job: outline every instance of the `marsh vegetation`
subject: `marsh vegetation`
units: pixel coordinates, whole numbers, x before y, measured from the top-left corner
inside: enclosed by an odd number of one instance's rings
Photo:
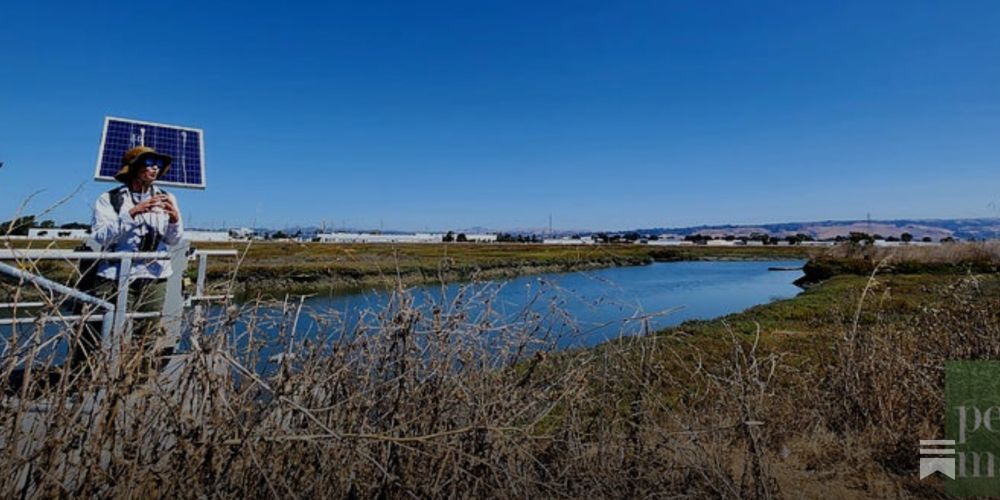
[[[798,296],[714,320],[692,322],[582,350],[554,352],[560,338],[574,331],[549,327],[564,313],[557,307],[529,310],[500,322],[473,287],[445,302],[417,301],[400,286],[388,306],[364,313],[366,320],[349,331],[335,313],[312,311],[321,330],[307,339],[291,335],[301,313],[297,301],[231,303],[224,314],[209,321],[187,318],[189,349],[178,355],[184,362],[175,372],[144,380],[131,361],[115,372],[100,355],[86,374],[73,374],[44,349],[41,328],[23,328],[7,340],[0,368],[7,386],[1,412],[0,489],[5,496],[113,495],[194,497],[411,496],[681,497],[764,498],[811,496],[941,496],[940,484],[916,481],[917,439],[942,435],[943,362],[952,359],[995,359],[1000,353],[1000,276],[963,265],[965,249],[955,248],[953,273],[907,273],[904,258],[919,262],[921,255],[844,255],[837,258],[877,259],[869,275],[838,274]],[[997,245],[979,245],[970,251],[1000,263]],[[80,332],[71,323],[62,330],[58,341],[73,343]],[[267,322],[283,334],[260,335]],[[19,369],[26,369],[16,387],[9,378]]]

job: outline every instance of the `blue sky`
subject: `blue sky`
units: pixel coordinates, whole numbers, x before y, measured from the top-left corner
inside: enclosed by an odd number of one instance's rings
[[[1,220],[34,191],[27,213],[39,212],[82,185],[82,190],[50,215],[59,221],[88,220],[93,198],[111,186],[91,180],[104,115],[199,127],[206,131],[207,191],[175,190],[190,226],[320,224],[410,230],[486,227],[504,229],[547,226],[550,213],[557,228],[594,229],[864,218],[996,217],[1000,200],[1000,2],[798,2],[608,1],[524,2],[507,1],[461,2],[243,3],[238,6],[201,2],[5,2],[0,8],[0,208]]]

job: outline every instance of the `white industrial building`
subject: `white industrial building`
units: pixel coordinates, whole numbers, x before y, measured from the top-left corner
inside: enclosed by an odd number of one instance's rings
[[[28,239],[68,239],[85,240],[90,237],[90,233],[89,229],[70,229],[48,228],[32,228],[28,230]]]
[[[567,237],[562,238],[548,238],[544,239],[542,243],[548,245],[586,245],[595,244],[594,240],[588,237],[584,239],[580,238],[575,239]]]
[[[184,239],[194,242],[225,242],[232,241],[232,237],[228,231],[218,231],[194,230],[184,229]]]
[[[645,244],[652,246],[682,246],[693,245],[693,242],[689,241],[672,239],[664,239],[663,238],[656,240],[650,240]]]
[[[446,233],[423,233],[401,234],[382,234],[347,232],[335,232],[333,233],[320,233],[315,236],[320,242],[333,243],[419,243],[441,243],[445,237]],[[493,234],[465,234],[466,242],[488,243],[497,241],[497,236]],[[459,233],[452,233],[456,239]]]
[[[466,239],[468,242],[491,243],[497,241],[497,234],[466,234]]]
[[[393,234],[351,233],[353,232],[336,232],[334,233],[320,233],[316,235],[320,242],[333,243],[440,243],[445,235],[440,233]]]
[[[713,239],[706,241],[706,246],[731,246],[742,245],[742,242],[738,240]]]

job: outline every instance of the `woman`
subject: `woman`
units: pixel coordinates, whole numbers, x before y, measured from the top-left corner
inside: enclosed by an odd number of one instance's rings
[[[183,237],[183,228],[177,202],[173,196],[153,184],[168,171],[172,160],[169,156],[157,153],[152,147],[138,146],[123,154],[122,165],[115,177],[122,185],[100,195],[93,210],[92,237],[105,252],[166,252]],[[162,312],[166,291],[166,282],[172,271],[169,259],[134,259],[129,274],[129,311],[142,312]],[[161,332],[159,318],[151,318],[136,322],[131,346],[137,351],[130,363],[136,359],[146,359],[154,354],[154,346]],[[113,301],[117,292],[120,261],[98,261],[95,282],[88,288],[90,294]],[[89,325],[84,329],[73,356],[73,365],[86,362],[87,353],[100,348],[100,333]],[[148,370],[152,363],[142,362],[141,366]]]

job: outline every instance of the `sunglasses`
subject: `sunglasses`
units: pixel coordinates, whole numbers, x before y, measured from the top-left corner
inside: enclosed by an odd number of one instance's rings
[[[136,164],[140,166],[144,166],[148,168],[153,168],[162,169],[164,166],[164,162],[161,158],[149,156],[136,160]]]

